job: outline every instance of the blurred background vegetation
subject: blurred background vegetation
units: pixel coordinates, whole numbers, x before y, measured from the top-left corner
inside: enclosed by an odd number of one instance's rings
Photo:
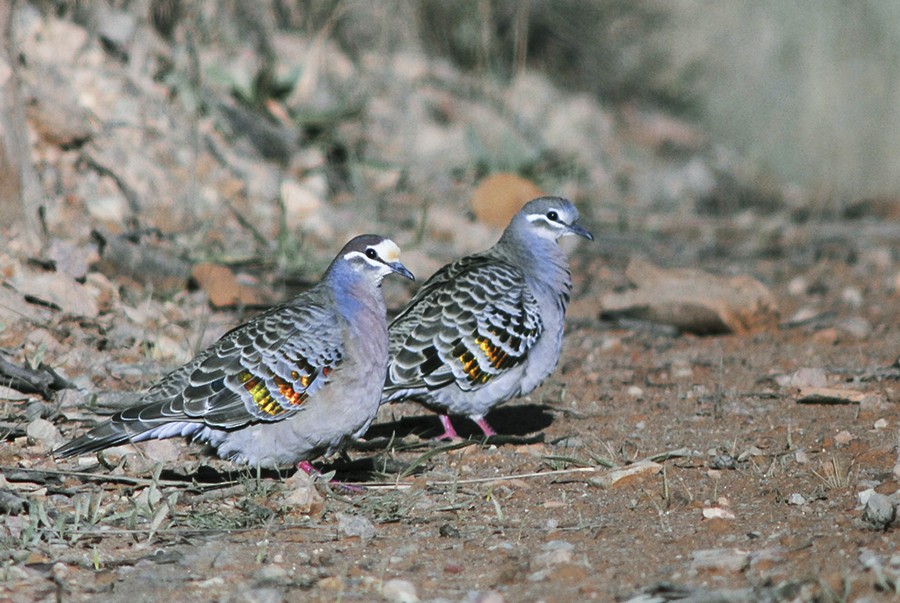
[[[900,3],[871,0],[848,2],[841,0],[637,0],[619,1],[553,0],[424,0],[420,2],[373,2],[346,0],[275,0],[269,4],[274,25],[331,34],[352,57],[370,50],[420,49],[481,76],[506,80],[526,66],[541,70],[565,87],[592,93],[608,104],[653,104],[696,121],[723,142],[757,161],[759,168],[807,188],[813,200],[828,205],[867,196],[895,195],[900,183]],[[158,0],[158,5],[176,5],[175,0]]]
[[[449,61],[473,76],[506,84],[523,69],[539,70],[569,90],[587,92],[610,107],[654,107],[693,121],[722,143],[752,159],[758,171],[803,188],[806,199],[832,210],[863,197],[896,195],[900,182],[900,3],[875,0],[794,0],[629,0],[625,1],[575,0],[424,0],[413,2],[371,2],[367,0],[281,0],[202,2],[179,0],[120,0],[110,3],[117,9],[147,15],[162,37],[172,36],[187,21],[188,44],[203,48],[204,43],[254,45],[260,63],[253,80],[236,87],[239,97],[252,104],[289,93],[299,74],[278,74],[271,36],[273,30],[296,31],[333,40],[356,62],[368,52],[418,52]],[[43,4],[63,16],[89,22],[94,2],[57,0]],[[315,133],[315,114],[308,124]]]

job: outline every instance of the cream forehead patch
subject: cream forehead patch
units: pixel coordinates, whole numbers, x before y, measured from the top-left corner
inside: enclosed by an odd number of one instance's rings
[[[393,262],[398,260],[400,256],[400,249],[394,242],[389,239],[386,239],[381,242],[373,246],[373,247],[382,259],[387,262]]]

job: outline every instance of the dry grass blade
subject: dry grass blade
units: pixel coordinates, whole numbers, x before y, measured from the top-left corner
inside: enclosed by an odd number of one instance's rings
[[[605,463],[600,466],[584,466],[562,469],[478,478],[446,480],[429,480],[425,481],[425,486],[444,486],[465,485],[547,477],[553,477],[566,475],[587,474],[599,473],[615,467],[610,461],[608,467]],[[412,462],[397,478],[396,482],[361,483],[353,485],[363,486],[368,490],[387,490],[404,489],[412,487],[412,483],[401,483],[400,480],[409,475],[419,466],[440,452],[457,449],[477,443],[472,441],[463,441],[436,448],[422,455]],[[673,458],[696,456],[687,447],[674,450],[656,454],[634,464],[642,462],[658,462]],[[582,462],[568,457],[544,457],[548,458],[556,458],[569,462]]]
[[[455,442],[437,447],[424,453],[411,462],[398,476],[397,480],[402,479],[412,474],[419,467],[435,456],[441,453],[459,449],[477,444],[478,442],[470,440]]]
[[[675,450],[663,452],[647,457],[646,460],[657,462],[662,462],[674,458],[697,457],[701,455],[687,448],[680,448]]]

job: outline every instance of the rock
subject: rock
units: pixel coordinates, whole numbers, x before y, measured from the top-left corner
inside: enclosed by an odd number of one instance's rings
[[[859,340],[866,339],[871,333],[873,328],[870,322],[861,316],[854,316],[842,321],[837,325],[839,329],[852,337]]]
[[[505,603],[505,600],[502,594],[496,591],[493,590],[482,593],[479,593],[474,600],[473,603]]]
[[[241,589],[231,594],[226,599],[227,603],[281,603],[286,600],[286,593],[281,589],[273,587],[254,587],[256,588]]]
[[[738,549],[721,549],[710,549],[694,551],[692,555],[691,568],[697,570],[716,570],[736,573],[741,571],[750,565],[751,555],[746,551]]]
[[[254,577],[257,583],[276,583],[285,580],[289,575],[287,569],[279,565],[270,564],[262,567],[255,573]]]
[[[172,439],[156,440],[151,439],[142,444],[141,449],[144,455],[150,460],[167,464],[177,461],[180,457],[183,449],[180,442]]]
[[[763,283],[747,275],[725,278],[692,269],[662,269],[644,260],[634,259],[629,264],[625,274],[637,288],[623,293],[610,293],[603,297],[601,317],[627,317],[673,325],[684,331],[699,334],[735,333],[740,335],[775,328],[779,314],[773,294]]]
[[[104,195],[91,197],[86,200],[86,207],[92,219],[96,222],[103,223],[118,230],[123,229],[129,210],[127,201],[122,195]]]
[[[800,506],[805,505],[807,502],[805,498],[801,494],[797,493],[792,493],[788,499],[788,505]]]
[[[812,368],[807,367],[799,369],[791,374],[778,376],[775,380],[778,385],[784,388],[823,387],[827,387],[827,376],[825,370],[821,368]]]
[[[894,521],[896,513],[895,508],[890,499],[886,496],[877,492],[872,492],[866,501],[862,514],[863,521],[877,529],[884,530]]]
[[[11,402],[23,402],[29,400],[30,396],[19,391],[6,386],[0,385],[0,400]]]
[[[563,156],[576,158],[586,165],[604,163],[606,152],[605,145],[616,136],[615,132],[616,128],[615,119],[611,113],[605,109],[590,94],[578,94],[557,99],[550,107],[546,123],[539,126],[547,145]]]
[[[336,513],[338,532],[348,538],[359,538],[364,541],[369,540],[374,537],[376,532],[373,523],[363,516],[345,513]]]
[[[87,398],[86,392],[78,389],[68,388],[69,389],[60,390],[56,396],[56,406],[60,409],[80,409],[85,407]]]
[[[715,519],[732,520],[736,519],[734,512],[726,508],[717,506],[715,507],[705,507],[702,511],[702,516],[706,519]]]
[[[98,4],[95,15],[97,32],[100,37],[107,45],[123,55],[127,55],[128,49],[135,35],[136,27],[136,19],[134,15],[128,12],[110,9]]]
[[[78,25],[68,20],[50,18],[45,21],[40,21],[38,26],[32,30],[23,45],[23,53],[36,63],[53,64],[59,63],[60,57],[77,57],[90,42],[90,36],[84,27]]]
[[[67,274],[76,279],[84,279],[91,263],[99,259],[95,245],[78,245],[72,242],[59,239],[53,239],[47,252],[47,257],[53,261],[58,271]]]
[[[0,488],[0,513],[5,516],[18,515],[24,512],[27,507],[28,501],[11,490],[6,488]]]
[[[395,578],[385,581],[381,590],[382,597],[386,600],[396,603],[415,603],[419,601],[415,586],[409,581]]]
[[[541,552],[537,554],[531,559],[531,568],[542,568],[571,562],[573,557],[574,545],[566,541],[560,540],[554,540],[548,542],[541,546]]]
[[[67,314],[89,318],[96,318],[99,313],[99,307],[96,300],[90,290],[67,274],[60,272],[43,272],[39,273],[21,273],[14,284],[16,289],[22,293],[47,302],[54,304]]]
[[[858,287],[848,286],[850,287],[845,287],[841,293],[841,300],[845,303],[854,308],[860,308],[862,305],[864,300],[862,291]]]
[[[314,516],[320,515],[324,507],[324,500],[316,488],[314,478],[303,471],[297,470],[294,475],[284,481],[285,491],[280,502],[294,512]]]
[[[50,309],[41,305],[27,302],[24,298],[24,294],[6,287],[0,287],[0,321],[7,325],[12,324],[18,321],[26,321],[32,324],[47,324],[52,314]]]
[[[80,107],[75,91],[63,80],[48,73],[41,73],[40,86],[36,88],[34,96],[27,108],[28,120],[40,138],[52,145],[63,147],[79,146],[94,135],[94,131],[86,111]]]
[[[285,179],[281,184],[280,191],[282,202],[284,206],[286,226],[291,230],[311,231],[323,238],[327,238],[333,234],[333,230],[321,214],[325,203],[324,199],[328,191],[327,180],[323,174],[314,174],[300,182],[290,179]]]
[[[42,418],[38,418],[31,421],[26,428],[26,435],[30,441],[42,444],[45,450],[51,450],[63,443],[64,439],[54,424],[47,420]]]

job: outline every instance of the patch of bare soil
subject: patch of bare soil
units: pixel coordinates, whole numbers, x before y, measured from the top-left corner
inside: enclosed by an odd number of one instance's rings
[[[850,258],[831,239],[810,249],[780,258],[679,255],[667,241],[636,241],[658,257],[724,274],[751,273],[768,283],[781,308],[778,327],[748,335],[693,336],[649,323],[600,321],[599,296],[624,285],[625,254],[582,245],[573,259],[576,289],[560,368],[535,394],[500,407],[488,418],[502,436],[484,443],[465,418],[455,419],[460,434],[473,438],[461,444],[437,444],[428,439],[440,431],[437,418],[411,403],[385,407],[364,442],[323,469],[345,482],[362,482],[364,492],[279,475],[238,472],[183,442],[142,448],[143,455],[110,453],[101,465],[91,458],[56,463],[48,458],[39,434],[26,434],[41,411],[23,400],[3,402],[7,443],[0,447],[0,501],[7,516],[2,531],[3,575],[0,598],[13,601],[182,600],[255,601],[579,601],[583,600],[800,601],[895,600],[900,581],[900,557],[894,513],[900,476],[900,364],[900,304],[897,267],[890,248],[853,240]],[[68,438],[97,419],[95,411],[63,407],[62,414],[45,413]],[[153,377],[133,376],[114,390],[137,389]],[[106,362],[132,362],[123,350],[102,352]],[[69,346],[89,350],[97,342],[84,334]],[[858,223],[847,223],[844,232],[860,235]],[[832,392],[832,396],[808,397],[809,389]]]

